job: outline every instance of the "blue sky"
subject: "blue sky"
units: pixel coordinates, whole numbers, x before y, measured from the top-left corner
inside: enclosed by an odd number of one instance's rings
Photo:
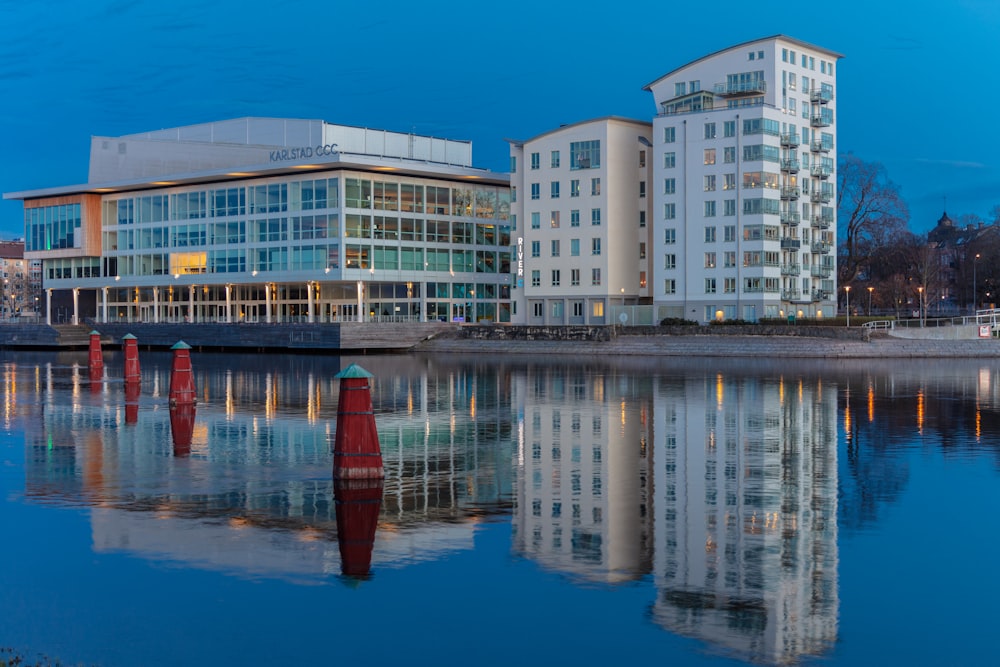
[[[838,148],[884,164],[911,208],[911,229],[927,232],[946,206],[952,216],[972,212],[984,216],[1000,199],[1000,174],[994,161],[1000,138],[990,122],[1000,89],[994,82],[995,43],[1000,32],[1000,3],[990,0],[954,0],[948,3],[858,1],[788,3],[785,7],[732,1],[603,3],[513,1],[506,3],[426,2],[343,3],[326,0],[285,0],[281,4],[227,0],[178,0],[168,3],[125,0],[27,2],[0,0],[0,189],[6,192],[86,182],[89,139],[243,116],[300,117],[472,141],[475,165],[501,171],[508,167],[506,138],[524,139],[563,124],[611,114],[649,120],[655,112],[652,96],[641,87],[677,66],[731,44],[781,33],[843,53],[838,70]],[[0,238],[23,236],[20,202],[0,202]]]

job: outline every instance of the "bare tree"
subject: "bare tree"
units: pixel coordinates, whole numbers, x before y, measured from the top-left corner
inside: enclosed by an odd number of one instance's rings
[[[838,166],[838,219],[841,239],[839,277],[841,284],[846,284],[856,279],[879,248],[891,242],[905,228],[909,220],[908,208],[900,193],[898,186],[889,180],[884,167],[879,163],[865,162],[851,152],[841,156]]]

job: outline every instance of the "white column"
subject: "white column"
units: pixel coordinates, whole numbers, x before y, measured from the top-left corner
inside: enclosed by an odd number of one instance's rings
[[[52,323],[51,318],[51,307],[52,293],[52,289],[48,289],[46,292],[46,324],[51,326]]]
[[[159,323],[159,288],[154,286],[153,291],[153,323]]]
[[[364,283],[360,279],[357,283],[357,309],[358,307],[357,320],[359,322],[363,322],[363,312],[364,290]]]
[[[78,308],[78,304],[79,288],[73,288],[72,292],[73,296],[73,309],[72,324],[77,325],[79,324]]]
[[[265,287],[266,302],[265,303],[265,322],[269,324],[271,323],[272,296],[272,284],[266,284]]]
[[[315,319],[314,312],[314,302],[313,283],[306,283],[308,298],[308,312],[307,319],[308,323],[314,323]]]
[[[102,322],[107,324],[108,320],[108,287],[102,287]]]
[[[427,322],[427,282],[419,283],[421,291],[420,304],[421,311],[420,318],[420,322]]]
[[[188,315],[188,321],[193,323],[195,320],[194,314],[195,292],[195,286],[190,284],[189,289],[189,295],[188,302],[189,300]]]
[[[225,287],[226,303],[226,312],[224,322],[229,323],[231,322],[231,285],[226,283]]]

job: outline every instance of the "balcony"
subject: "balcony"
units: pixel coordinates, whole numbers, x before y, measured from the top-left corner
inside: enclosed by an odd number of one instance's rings
[[[798,187],[790,186],[781,187],[780,196],[782,200],[798,199],[800,196],[800,190]]]
[[[832,224],[832,219],[821,215],[814,215],[811,220],[811,227],[822,230],[826,230],[830,228]]]
[[[766,92],[766,82],[762,80],[734,83],[723,83],[715,84],[712,91],[717,95],[725,97],[731,97],[757,95],[762,94]]]
[[[833,100],[833,93],[832,88],[819,88],[817,89],[812,89],[810,93],[810,101],[813,103],[826,104]]]
[[[832,115],[822,114],[818,114],[816,115],[811,115],[810,120],[810,125],[813,127],[829,127],[832,123]]]
[[[815,241],[811,243],[811,250],[813,253],[822,254],[828,253],[832,249],[832,245],[830,242],[822,241]]]
[[[814,301],[819,301],[828,300],[830,297],[830,290],[813,290],[812,297]]]
[[[782,211],[780,214],[780,220],[782,224],[786,224],[792,226],[797,226],[800,222],[800,213],[793,211]]]
[[[832,168],[828,165],[813,165],[810,170],[811,176],[818,178],[825,179],[829,178],[832,174]]]
[[[782,147],[792,148],[796,148],[800,145],[800,141],[798,133],[787,133],[781,135],[780,140]]]
[[[797,289],[783,289],[780,293],[781,299],[785,301],[794,301],[801,300],[801,291]]]
[[[780,240],[780,247],[783,249],[797,250],[801,248],[801,242],[799,239],[788,237],[782,237]]]
[[[814,191],[810,196],[810,200],[814,203],[829,203],[832,198],[832,193],[823,191]]]
[[[811,265],[811,274],[813,277],[824,278],[830,278],[832,274],[832,267],[824,265]]]
[[[781,170],[790,173],[797,173],[800,168],[799,161],[796,159],[782,159],[780,165]]]
[[[821,141],[812,141],[810,147],[812,152],[821,153],[829,153],[832,149],[832,145],[831,145],[820,140]]]
[[[781,275],[786,276],[797,276],[801,274],[801,268],[799,264],[782,264],[781,267]]]

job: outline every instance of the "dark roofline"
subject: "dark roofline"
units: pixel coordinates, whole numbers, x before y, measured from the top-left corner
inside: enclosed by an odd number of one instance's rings
[[[613,122],[638,125],[651,129],[653,124],[650,122],[613,115],[609,115],[562,125],[556,128],[549,130],[525,140],[520,140],[505,138],[504,141],[515,146],[522,146],[526,143],[533,142],[549,135],[569,129],[593,123],[609,122]]]
[[[749,45],[764,42],[775,40],[782,40],[806,48],[824,53],[838,60],[844,57],[844,55],[825,48],[782,34],[778,34],[767,37],[760,38],[733,45],[698,58],[686,64],[676,68],[661,76],[643,87],[642,90],[650,91],[651,87],[660,81],[700,62],[727,52],[733,50],[743,48]]]

